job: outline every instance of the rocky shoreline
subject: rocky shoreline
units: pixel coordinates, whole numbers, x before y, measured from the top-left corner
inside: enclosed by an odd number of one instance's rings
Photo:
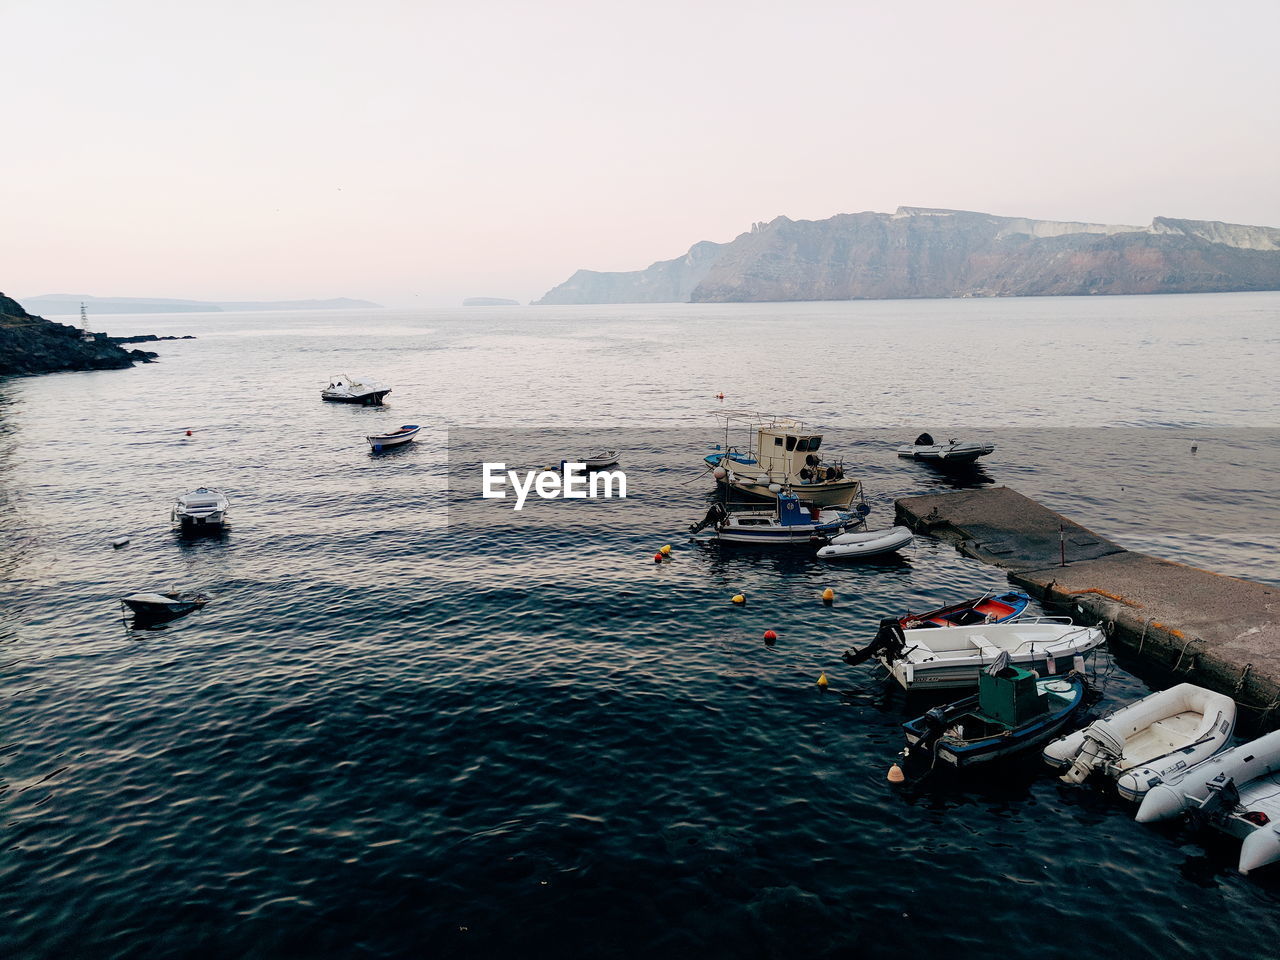
[[[77,371],[127,368],[138,362],[150,362],[157,358],[157,353],[138,349],[124,349],[123,344],[194,338],[150,335],[114,338],[102,333],[93,333],[91,339],[85,339],[80,329],[74,326],[53,322],[27,312],[17,301],[0,294],[0,376],[27,375],[61,371]]]

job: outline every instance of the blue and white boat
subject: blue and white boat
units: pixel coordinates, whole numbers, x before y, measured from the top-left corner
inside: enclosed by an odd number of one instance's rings
[[[704,519],[690,526],[690,532],[696,534],[708,528],[712,530],[710,538],[724,542],[769,545],[789,545],[823,543],[860,521],[860,515],[855,511],[833,509],[805,503],[792,493],[779,491],[772,505],[742,510],[731,510],[718,501],[711,507]]]
[[[932,767],[937,760],[958,768],[995,760],[1041,745],[1056,736],[1085,705],[1086,684],[1081,676],[1073,672],[1058,676],[1038,677],[1034,671],[1008,665],[989,670],[979,677],[979,694],[934,709],[902,725],[909,745],[903,753],[909,768]]]
[[[385,449],[402,445],[414,441],[420,429],[420,425],[403,425],[398,429],[387,434],[366,436],[366,439],[374,452],[381,452]]]

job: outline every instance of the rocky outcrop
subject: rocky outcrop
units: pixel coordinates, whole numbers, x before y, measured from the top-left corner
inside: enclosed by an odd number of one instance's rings
[[[103,334],[93,334],[91,340],[84,339],[80,328],[52,322],[28,313],[17,301],[0,294],[0,376],[74,370],[118,369],[132,366],[134,362],[149,362],[158,355],[147,351],[123,349],[117,342]]]
[[[617,273],[581,271],[548,293],[539,303],[589,303],[674,301],[715,302],[1210,292],[1280,289],[1280,229],[1159,217],[1148,227],[1033,220],[931,208],[901,207],[894,214],[866,213],[840,215],[821,221],[793,221],[785,217],[757,225],[728,244],[698,243],[686,257],[657,263],[642,271]]]

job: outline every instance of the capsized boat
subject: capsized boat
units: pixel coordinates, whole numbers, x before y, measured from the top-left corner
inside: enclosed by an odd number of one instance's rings
[[[832,509],[804,503],[793,493],[780,493],[773,506],[763,506],[757,509],[730,509],[721,502],[714,503],[704,518],[690,526],[690,532],[696,534],[709,527],[712,531],[711,538],[724,542],[769,545],[788,545],[824,542],[859,521],[859,515],[854,511]]]
[[[962,626],[984,623],[996,623],[1008,621],[1021,615],[1030,603],[1030,597],[1021,591],[1007,591],[1002,593],[988,592],[979,597],[958,602],[926,613],[916,614],[907,613],[898,619],[903,629],[911,629]]]
[[[401,445],[414,441],[420,429],[420,425],[403,425],[399,429],[386,434],[380,435],[367,436],[366,439],[374,452],[380,452],[384,449]]]
[[[171,521],[180,524],[184,529],[220,527],[226,523],[229,500],[225,493],[216,488],[201,487],[177,497],[171,511]]]
[[[1073,672],[1061,676],[1039,677],[1033,672],[1017,666],[999,666],[998,662],[979,676],[978,694],[928,711],[925,715],[902,724],[908,745],[904,753],[905,764],[912,773],[939,760],[958,768],[999,759],[1040,745],[1053,738],[1085,705],[1086,684],[1081,676]]]
[[[849,560],[869,558],[891,554],[911,543],[915,536],[909,528],[902,526],[895,526],[886,529],[854,531],[840,534],[832,538],[828,544],[818,550],[817,557],[826,560]]]
[[[331,378],[330,382],[321,392],[322,399],[326,401],[366,405],[381,405],[385,396],[391,392],[391,388],[371,380],[339,374]]]
[[[1134,819],[1140,822],[1151,822],[1188,814],[1242,840],[1238,869],[1242,874],[1280,861],[1280,730],[1227,750],[1153,786],[1142,800]]]
[[[929,433],[921,433],[913,443],[901,445],[897,451],[898,457],[909,458],[934,463],[955,465],[972,463],[980,457],[990,454],[995,449],[993,444],[974,442],[961,442],[953,438],[946,443],[937,443]]]
[[[1072,668],[1082,671],[1083,664],[1075,661],[1105,642],[1105,635],[1100,628],[1076,625],[1064,617],[1022,618],[1003,623],[962,626],[936,630],[914,630],[906,634],[897,618],[883,619],[876,637],[860,651],[845,652],[844,661],[856,665],[875,657],[906,690],[975,687],[981,672],[1007,652],[1010,664],[1037,671],[1041,676],[1063,673]]]
[[[775,499],[782,490],[791,490],[806,501],[823,506],[846,506],[861,498],[861,482],[846,476],[842,462],[827,463],[818,454],[824,436],[808,429],[803,422],[793,418],[746,411],[717,412],[713,415],[724,422],[724,441],[716,444],[702,460],[718,483],[732,490],[767,499]],[[735,429],[747,432],[745,446],[730,446],[730,432]]]
[[[1186,682],[1133,702],[1071,734],[1049,744],[1042,753],[1046,764],[1063,772],[1061,780],[1079,784],[1096,770],[1115,781],[1119,795],[1129,800],[1140,801],[1152,787],[1221,751],[1231,738],[1237,707],[1232,698]]]
[[[121,603],[134,613],[139,620],[164,620],[177,618],[202,607],[208,602],[209,598],[200,594],[170,593],[144,593],[134,594],[121,598]]]

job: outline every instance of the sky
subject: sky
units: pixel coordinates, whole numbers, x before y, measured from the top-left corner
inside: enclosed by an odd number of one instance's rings
[[[0,289],[17,297],[51,293],[232,300],[360,297],[395,306],[452,306],[468,295],[534,299],[579,269],[630,270],[679,255],[699,240],[725,241],[778,214],[805,220],[909,204],[1038,218],[1140,224],[1165,216],[1280,226],[1280,4],[1272,2],[941,3],[543,0],[536,2],[398,0],[232,0],[203,4],[150,0],[0,0]]]

